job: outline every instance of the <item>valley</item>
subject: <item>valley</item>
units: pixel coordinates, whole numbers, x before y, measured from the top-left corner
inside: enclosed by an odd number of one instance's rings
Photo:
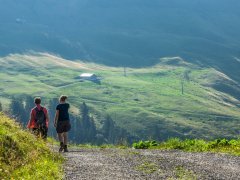
[[[4,103],[4,108],[7,112],[9,102],[12,97],[20,97],[24,95],[37,96],[42,96],[47,106],[47,102],[53,98],[58,98],[61,94],[65,94],[69,96],[69,102],[72,104],[71,113],[76,115],[79,114],[79,107],[83,101],[90,107],[90,112],[96,122],[97,128],[102,127],[101,121],[109,114],[115,123],[122,128],[139,139],[147,139],[152,138],[160,140],[164,140],[170,137],[193,138],[200,138],[209,139],[221,137],[226,137],[237,138],[239,133],[238,126],[240,118],[239,105],[239,99],[232,94],[214,89],[215,84],[223,83],[231,89],[239,92],[237,81],[236,82],[226,75],[213,68],[201,67],[195,64],[191,64],[179,57],[165,58],[159,59],[159,63],[155,65],[142,68],[135,68],[125,67],[125,74],[124,67],[114,67],[81,61],[70,61],[57,56],[46,53],[31,53],[27,54],[12,54],[8,56],[0,58],[0,87],[1,91],[0,96],[0,102]],[[82,81],[77,78],[81,73],[95,73],[101,80],[100,84],[89,81]]]

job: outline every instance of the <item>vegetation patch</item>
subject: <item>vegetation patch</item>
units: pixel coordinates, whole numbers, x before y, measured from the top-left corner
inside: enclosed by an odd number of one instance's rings
[[[133,146],[134,148],[143,149],[147,149],[151,148],[152,149],[170,149],[168,150],[174,149],[186,151],[191,152],[215,152],[226,153],[238,156],[240,156],[240,139],[233,139],[229,140],[225,139],[218,139],[210,141],[208,141],[200,139],[191,139],[181,140],[178,138],[172,138],[168,140],[160,143],[155,146],[152,146],[144,142],[150,142],[148,141],[143,142],[141,141],[138,143],[134,143]]]
[[[136,170],[143,172],[147,174],[151,174],[158,170],[159,169],[157,165],[155,163],[151,162],[147,162],[149,161],[145,162],[136,167]]]
[[[63,158],[59,155],[54,153],[47,147],[46,143],[41,140],[37,139],[31,134],[27,132],[22,130],[18,124],[1,113],[0,116],[0,179],[14,179],[18,178],[23,179],[61,179],[63,176],[61,165],[62,167]]]
[[[178,180],[196,180],[197,178],[195,174],[191,171],[188,170],[181,166],[177,166],[174,171],[175,175]]]
[[[108,144],[97,145],[91,144],[71,144],[68,146],[72,147],[86,149],[126,149],[129,147],[125,145],[120,145],[116,144],[118,145]]]
[[[136,143],[133,143],[133,147],[136,149],[147,149],[152,147],[156,147],[158,145],[156,141],[140,141]]]

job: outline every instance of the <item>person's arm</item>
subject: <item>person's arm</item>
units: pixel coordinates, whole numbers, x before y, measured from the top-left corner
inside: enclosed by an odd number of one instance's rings
[[[34,120],[34,118],[33,111],[30,112],[30,117],[28,118],[30,118],[27,125],[27,128],[30,129],[32,124],[32,120]]]
[[[49,110],[45,109],[46,113],[45,112],[46,120],[46,126],[48,127],[50,119],[49,116],[48,111]]]
[[[54,121],[54,127],[57,127],[57,123],[59,115],[59,110],[56,110]]]

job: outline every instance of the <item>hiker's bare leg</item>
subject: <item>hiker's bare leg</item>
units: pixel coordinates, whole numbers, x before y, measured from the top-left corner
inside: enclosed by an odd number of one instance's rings
[[[63,141],[64,145],[67,145],[68,140],[68,136],[67,132],[64,132],[63,135]]]
[[[68,140],[68,136],[67,132],[64,132],[63,135],[63,140],[64,148],[64,152],[68,152],[67,144]]]
[[[63,133],[58,133],[58,137],[60,142],[63,142]]]
[[[60,145],[59,152],[62,152],[64,148],[63,139],[63,133],[58,133],[58,137],[60,142]]]

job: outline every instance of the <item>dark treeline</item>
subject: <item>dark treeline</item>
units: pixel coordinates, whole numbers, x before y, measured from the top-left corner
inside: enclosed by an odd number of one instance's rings
[[[96,127],[96,119],[92,116],[88,106],[84,101],[79,108],[80,115],[70,114],[70,116],[72,127],[71,131],[69,133],[69,139],[74,143],[81,144],[88,143],[100,145],[101,144],[114,144],[131,143],[136,139],[132,136],[124,129],[116,125],[110,115],[107,115],[101,123],[99,127]],[[21,123],[25,128],[29,120],[30,116],[31,109],[35,106],[34,99],[30,96],[26,96],[19,98],[12,98],[11,102],[9,107],[11,116]],[[45,105],[48,110],[50,118],[49,131],[49,136],[56,137],[56,132],[53,124],[55,113],[56,106],[58,103],[58,98],[53,98]],[[1,103],[0,106],[1,109]]]
[[[0,112],[3,111],[2,103],[0,101]]]

